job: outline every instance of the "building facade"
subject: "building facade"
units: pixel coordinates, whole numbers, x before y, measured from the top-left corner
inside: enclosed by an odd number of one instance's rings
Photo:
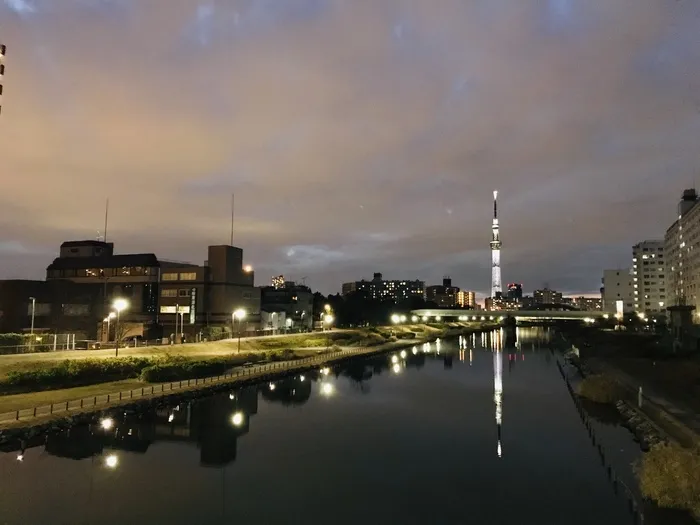
[[[521,283],[509,283],[507,289],[506,294],[506,298],[512,300],[520,301],[523,297],[523,289]]]
[[[665,313],[667,308],[666,271],[664,241],[658,240],[647,240],[633,246],[632,271],[633,300],[635,311],[649,315]]]
[[[268,314],[284,314],[284,329],[298,331],[310,331],[313,327],[313,294],[310,288],[299,285],[291,281],[286,281],[283,287],[270,286],[261,288],[261,309]],[[281,321],[279,316],[267,315],[268,322],[263,324],[262,330],[276,329]]]
[[[371,281],[363,280],[350,283],[345,283],[342,288],[345,295],[355,292],[364,294],[369,298],[380,301],[383,300],[390,300],[398,303],[413,298],[424,298],[425,292],[425,285],[424,281],[414,280],[384,280],[381,273],[375,273]]]
[[[633,282],[630,269],[609,269],[603,271],[601,294],[603,311],[613,314],[617,313],[617,307],[618,301],[622,301],[622,309],[623,313],[634,312],[634,306]]]
[[[471,291],[458,291],[457,296],[457,305],[463,308],[476,308],[476,296],[475,292]]]
[[[664,252],[666,263],[667,302],[669,306],[682,305],[695,306],[696,311],[700,311],[700,252],[698,242],[700,238],[700,206],[697,205],[699,200],[697,193],[693,188],[684,191],[678,207],[678,218],[666,231],[664,242]]]
[[[232,311],[243,308],[247,314],[243,322],[247,331],[256,330],[260,321],[260,290],[254,287],[254,271],[243,263],[243,249],[225,245],[208,247],[208,260],[202,265],[162,260],[152,253],[140,254],[114,254],[113,243],[87,240],[63,242],[59,256],[47,267],[46,282],[67,281],[79,286],[81,290],[92,290],[93,303],[87,311],[83,306],[83,312],[99,322],[109,314],[113,302],[116,298],[127,299],[129,307],[122,313],[123,323],[144,325],[144,338],[167,336],[176,332],[186,334],[191,341],[204,328],[215,327],[232,329]]]
[[[572,302],[574,307],[582,311],[592,311],[590,312],[602,311],[602,298],[580,296],[575,298],[574,298]]]
[[[544,289],[535,290],[533,294],[534,304],[562,304],[563,294],[560,292],[555,291],[548,288],[542,288]]]
[[[442,285],[435,285],[427,287],[425,295],[426,300],[435,303],[438,307],[453,308],[457,306],[458,302],[458,298],[459,288],[453,286],[450,277],[444,277]]]

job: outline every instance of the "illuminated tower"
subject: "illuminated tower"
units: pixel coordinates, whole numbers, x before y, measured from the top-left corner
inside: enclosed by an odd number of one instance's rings
[[[497,427],[497,454],[499,458],[502,456],[501,435],[502,415],[502,398],[503,394],[502,371],[502,352],[499,343],[495,342],[493,351],[494,369],[494,390],[495,416]]]
[[[493,191],[494,205],[493,207],[494,213],[492,224],[492,239],[490,244],[492,255],[492,272],[491,295],[492,299],[500,299],[502,295],[501,273],[500,260],[500,252],[501,246],[497,208],[497,201],[498,191]]]
[[[0,113],[2,108],[2,102],[3,86],[2,81],[4,74],[5,67],[3,63],[5,57],[6,51],[6,46],[1,44],[0,45]]]

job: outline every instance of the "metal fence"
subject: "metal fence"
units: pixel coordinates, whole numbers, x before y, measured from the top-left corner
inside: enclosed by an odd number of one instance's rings
[[[183,390],[192,387],[217,384],[246,378],[263,377],[269,373],[302,369],[332,361],[345,356],[377,352],[376,348],[359,348],[338,351],[292,361],[285,361],[241,368],[222,375],[164,383],[133,389],[55,403],[7,412],[0,414],[0,422],[28,420],[38,417],[90,408],[94,408],[133,399],[141,399]]]

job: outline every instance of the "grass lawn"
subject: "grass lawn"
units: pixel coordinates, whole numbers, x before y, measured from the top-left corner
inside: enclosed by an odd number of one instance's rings
[[[58,403],[76,399],[92,397],[98,395],[103,395],[109,393],[129,390],[142,387],[148,384],[137,379],[129,379],[125,380],[112,382],[58,390],[49,390],[29,393],[0,396],[0,413],[29,408],[30,407],[47,405],[53,403]]]

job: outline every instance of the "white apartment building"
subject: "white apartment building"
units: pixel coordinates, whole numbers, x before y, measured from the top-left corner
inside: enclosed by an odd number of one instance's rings
[[[601,291],[603,311],[613,314],[617,312],[617,301],[622,301],[623,305],[623,312],[634,312],[634,308],[633,279],[629,268],[623,269],[612,269],[604,270],[602,281],[603,287]]]
[[[661,240],[645,240],[633,246],[632,272],[633,300],[635,311],[649,315],[657,314],[666,312],[667,302],[665,252],[664,248],[665,242]]]
[[[669,293],[668,300],[669,305],[678,305],[685,304],[696,307],[696,311],[700,311],[700,302],[698,294],[700,282],[700,248],[700,227],[700,206],[697,206],[698,196],[694,188],[684,191],[678,207],[678,218],[668,229],[665,236],[665,252],[667,256],[667,281]]]

